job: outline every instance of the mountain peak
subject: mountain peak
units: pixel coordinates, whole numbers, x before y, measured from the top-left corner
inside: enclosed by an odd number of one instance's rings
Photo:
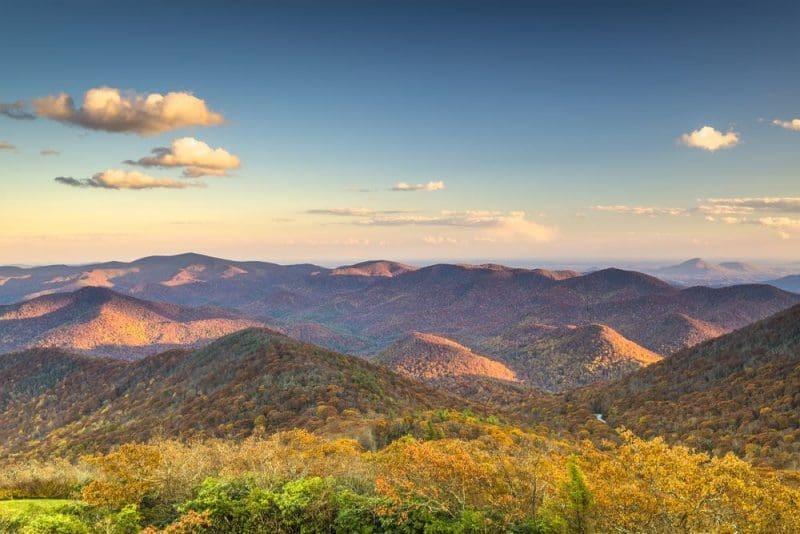
[[[85,287],[70,293],[60,293],[41,296],[18,304],[0,307],[0,351],[14,351],[35,347],[59,347],[80,353],[98,356],[113,356],[126,359],[135,358],[168,348],[195,345],[247,327],[262,324],[221,309],[187,307],[143,300],[118,293],[103,287]]]
[[[332,270],[330,275],[339,276],[355,276],[378,277],[392,277],[409,272],[415,271],[416,267],[397,262],[385,260],[371,260],[351,265],[341,266]]]
[[[468,376],[479,376],[509,381],[517,381],[515,373],[503,364],[479,354],[451,339],[430,333],[412,332],[399,340],[377,357],[377,361],[403,375],[420,380],[433,380],[445,378],[456,378]]]

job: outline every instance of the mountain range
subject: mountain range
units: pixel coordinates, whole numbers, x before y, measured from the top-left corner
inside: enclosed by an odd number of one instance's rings
[[[717,263],[700,258],[693,258],[678,264],[655,268],[647,268],[643,271],[680,286],[705,285],[716,287],[746,283],[772,283],[777,278],[787,273],[788,266],[764,266],[736,261],[729,261]]]
[[[615,439],[613,429],[622,425],[645,437],[657,436],[716,454],[734,452],[757,464],[792,469],[800,467],[800,418],[800,305],[764,320],[654,362],[616,378],[558,394],[543,393],[517,382],[512,369],[442,337],[417,333],[400,340],[373,363],[297,341],[267,328],[250,328],[223,337],[197,350],[175,349],[133,361],[83,356],[52,348],[39,348],[0,356],[0,456],[55,454],[71,456],[157,435],[184,437],[214,436],[243,437],[258,429],[271,430],[300,427],[327,434],[355,437],[366,447],[379,447],[404,433],[404,417],[420,410],[449,408],[499,414],[516,424],[530,425],[597,439]]]
[[[613,436],[613,429],[622,426],[644,437],[662,436],[668,440],[717,455],[733,452],[756,464],[795,470],[800,466],[800,306],[796,306],[736,331],[679,352],[658,362],[615,380],[548,397],[537,395],[516,408],[521,413],[535,413],[534,420],[551,424],[558,419],[572,430],[586,428],[586,421],[597,413],[604,420],[590,425],[589,429],[601,439]]]
[[[507,367],[519,380],[544,390],[558,391],[604,379],[614,379],[682,349],[742,327],[800,302],[800,296],[768,285],[751,284],[717,288],[700,287],[678,288],[647,274],[611,268],[588,273],[514,268],[497,265],[440,264],[419,268],[383,260],[330,269],[308,264],[283,266],[269,263],[232,261],[193,254],[175,256],[150,257],[128,263],[113,262],[77,267],[0,268],[5,283],[0,288],[0,299],[22,301],[0,307],[0,349],[7,352],[47,346],[87,354],[134,358],[172,347],[195,347],[210,339],[249,326],[269,326],[289,336],[333,350],[369,358],[377,356],[414,332],[436,335]]]
[[[0,352],[8,352],[37,347],[60,347],[76,353],[131,359],[180,346],[194,346],[247,327],[262,324],[245,318],[234,312],[216,308],[190,308],[166,303],[147,301],[120,294],[102,287],[85,287],[74,292],[43,295],[14,305],[0,306]]]
[[[0,457],[33,451],[37,454],[56,453],[69,457],[134,440],[145,440],[158,435],[190,437],[212,436],[245,437],[258,428],[271,431],[299,427],[335,435],[347,433],[373,448],[391,429],[379,423],[381,418],[424,409],[470,405],[359,358],[339,354],[294,340],[267,328],[249,328],[219,339],[198,350],[172,350],[131,362],[77,355],[57,349],[36,349],[0,356]]]

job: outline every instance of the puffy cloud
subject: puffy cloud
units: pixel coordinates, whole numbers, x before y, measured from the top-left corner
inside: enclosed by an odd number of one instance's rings
[[[698,148],[713,152],[718,150],[731,148],[739,144],[740,138],[738,133],[731,131],[723,133],[710,126],[703,126],[703,127],[681,136],[680,141],[684,145],[689,147]]]
[[[638,215],[656,216],[659,215],[671,215],[673,216],[684,215],[688,212],[685,208],[659,207],[631,206],[621,205],[596,205],[591,208],[596,211]]]
[[[401,181],[389,190],[393,191],[408,192],[420,191],[429,192],[441,190],[445,188],[445,185],[443,181],[431,181],[425,184],[410,184]]]
[[[9,118],[19,120],[32,120],[36,118],[35,115],[25,109],[25,104],[22,100],[9,103],[0,103],[0,114]]]
[[[210,110],[205,101],[187,92],[172,92],[162,95],[157,93],[141,94],[130,92],[124,93],[118,89],[107,87],[92,88],[85,93],[82,106],[76,109],[72,98],[65,93],[44,97],[34,100],[33,107],[38,116],[90,129],[113,132],[134,133],[145,136],[153,135],[190,126],[210,126],[222,124],[224,120],[223,116]]]
[[[109,169],[102,172],[97,173],[90,178],[84,179],[78,179],[70,177],[55,177],[55,181],[64,185],[79,187],[113,189],[117,190],[126,189],[138,190],[159,188],[176,189],[182,189],[194,186],[202,186],[202,184],[194,184],[168,179],[155,178],[136,171],[129,171]]]
[[[145,157],[135,161],[129,160],[124,163],[148,167],[184,167],[183,176],[192,178],[206,175],[225,176],[228,170],[238,168],[241,160],[236,156],[221,148],[211,148],[208,144],[191,137],[184,137],[172,141],[170,147],[160,147],[152,150],[153,156]]]
[[[4,141],[0,141],[0,150],[14,150],[17,148],[14,144]]]
[[[772,123],[785,129],[796,131],[800,131],[800,119],[796,119],[786,120],[774,119]]]
[[[57,150],[50,148],[45,148],[40,151],[40,155],[45,156],[55,156],[60,154],[61,153]]]

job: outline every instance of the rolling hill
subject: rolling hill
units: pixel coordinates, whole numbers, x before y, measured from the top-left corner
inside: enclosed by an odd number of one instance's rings
[[[527,329],[529,336],[518,330],[491,340],[497,352],[504,354],[505,360],[528,384],[545,391],[562,391],[599,381],[616,379],[660,360],[661,356],[627,339],[609,326],[597,324],[583,326],[542,329],[534,325]]]
[[[788,291],[795,293],[800,293],[800,275],[791,275],[767,282],[771,285],[783,290]]]
[[[57,347],[77,353],[125,358],[135,358],[170,348],[182,346],[193,346],[259,323],[224,310],[208,308],[189,308],[176,305],[146,301],[119,294],[109,289],[97,287],[86,287],[71,293],[63,293],[41,296],[18,304],[0,307],[0,352],[10,352],[35,347]]]
[[[683,443],[701,450],[720,454],[731,451],[755,463],[791,469],[800,469],[800,305],[696,347],[681,351],[669,358],[611,383],[596,385],[565,396],[568,405],[557,410],[579,419],[590,417],[590,412],[604,413],[610,426],[624,426],[645,437],[662,436],[671,441]]]
[[[37,349],[0,356],[0,457],[34,451],[38,455],[56,453],[72,457],[87,451],[106,449],[115,444],[146,439],[158,435],[188,438],[202,436],[245,437],[258,426],[270,431],[299,427],[334,435],[346,431],[367,446],[375,446],[392,430],[381,422],[387,418],[422,409],[466,405],[462,402],[359,358],[334,353],[263,328],[250,328],[221,338],[196,351],[173,350],[132,362],[81,356],[54,349]]]
[[[386,351],[376,357],[375,361],[403,375],[422,381],[433,381],[444,378],[461,378],[484,377],[513,382],[517,380],[515,373],[503,364],[476,353],[459,343],[437,335],[414,332],[392,344]]]

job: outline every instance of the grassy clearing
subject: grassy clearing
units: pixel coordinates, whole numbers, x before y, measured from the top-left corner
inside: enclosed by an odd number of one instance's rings
[[[66,505],[79,502],[74,500],[64,499],[20,499],[16,500],[6,500],[0,501],[0,514],[26,513],[35,512],[43,512],[52,511]]]

